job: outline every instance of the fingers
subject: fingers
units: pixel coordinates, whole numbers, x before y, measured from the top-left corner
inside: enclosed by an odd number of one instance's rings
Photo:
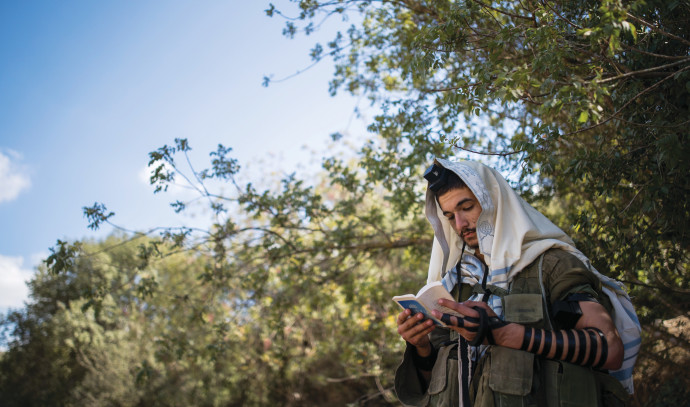
[[[455,311],[461,315],[461,317],[451,315],[434,310],[433,312],[434,316],[440,319],[447,324],[449,328],[454,330],[463,337],[468,340],[473,340],[477,333],[479,328],[479,312],[471,307],[476,303],[472,301],[468,301],[461,303],[448,300],[439,300],[439,305]]]
[[[411,315],[411,311],[408,309],[404,309],[397,317],[397,324],[398,326],[405,322],[409,317]]]
[[[479,323],[480,323],[479,319],[467,316],[463,317],[459,317],[448,314],[439,314],[438,318],[443,322],[452,327],[460,328],[464,328],[465,331],[474,333],[478,332]]]
[[[441,321],[449,325],[452,325],[458,327],[464,327],[464,321],[466,321],[462,318],[458,318],[454,316],[447,314],[443,313],[441,317]]]
[[[406,310],[398,315],[398,332],[403,339],[416,346],[424,345],[428,344],[428,339],[427,334],[433,330],[435,326],[431,320],[424,320],[424,314],[418,313],[412,316],[410,310]]]
[[[480,301],[470,301],[470,300],[459,303],[453,301],[441,299],[438,304],[454,310],[459,313],[465,317],[469,317],[479,319],[479,312],[474,309],[476,307],[482,308],[487,311],[488,316],[496,316],[495,312],[493,311],[487,303]]]
[[[488,316],[496,316],[495,312],[494,312],[488,304],[482,301],[465,301],[463,304],[467,307],[473,308],[478,307],[482,308],[487,311]]]
[[[467,301],[458,303],[450,300],[440,299],[438,303],[442,306],[446,307],[455,311],[464,316],[475,317],[475,318],[479,316],[478,312],[468,305],[470,303],[474,303],[471,301]]]
[[[450,314],[441,312],[437,310],[432,310],[433,316],[448,325],[459,327],[463,327],[465,318]]]

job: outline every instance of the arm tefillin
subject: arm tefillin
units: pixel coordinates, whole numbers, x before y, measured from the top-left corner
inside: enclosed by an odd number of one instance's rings
[[[493,334],[493,330],[506,326],[507,324],[506,322],[495,316],[488,318],[488,328],[486,332],[488,342],[491,346],[496,344]]]
[[[467,316],[463,317],[454,316],[449,314],[444,313],[441,318],[441,321],[447,324],[452,326],[464,328],[468,331],[473,332],[479,332],[479,325],[473,326],[466,326],[464,322],[469,322],[473,324],[480,324],[480,319]],[[455,318],[455,320],[452,319]]]
[[[598,302],[591,294],[584,292],[578,292],[570,294],[562,300],[556,301],[553,304],[551,312],[554,321],[562,328],[574,328],[577,322],[583,314],[579,302],[581,301]]]
[[[597,369],[602,367],[608,358],[608,345],[604,333],[597,328],[591,327],[574,330],[551,331],[526,327],[521,349],[542,356],[585,366],[590,366]]]
[[[496,316],[489,316],[486,310],[480,307],[476,306],[472,308],[479,313],[479,318],[475,318],[466,316],[462,318],[444,314],[441,319],[445,323],[454,326],[463,328],[470,332],[474,332],[476,334],[473,340],[468,343],[474,347],[480,345],[484,342],[485,338],[491,346],[496,344],[492,331],[508,324]],[[468,326],[464,325],[466,321],[478,325]],[[453,317],[458,323],[454,323]]]
[[[586,346],[586,336],[584,330],[577,330],[576,332],[579,345],[577,350],[575,359],[572,363],[580,365],[584,362],[585,356],[585,349],[582,348]]]

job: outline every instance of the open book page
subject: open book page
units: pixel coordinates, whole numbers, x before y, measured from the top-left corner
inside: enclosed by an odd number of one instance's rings
[[[454,301],[450,294],[440,282],[433,282],[422,288],[417,295],[408,294],[394,297],[393,298],[402,308],[411,310],[414,314],[418,312],[422,312],[426,318],[433,320],[435,324],[446,327],[447,325],[434,317],[431,313],[432,310],[437,310],[443,313],[459,316],[457,312],[451,309],[438,304],[438,299],[442,298]]]
[[[418,300],[426,305],[427,308],[431,310],[438,310],[439,312],[457,316],[460,316],[460,314],[449,308],[438,304],[438,300],[442,298],[452,301],[455,301],[448,291],[444,287],[441,282],[432,282],[421,289],[416,296]]]

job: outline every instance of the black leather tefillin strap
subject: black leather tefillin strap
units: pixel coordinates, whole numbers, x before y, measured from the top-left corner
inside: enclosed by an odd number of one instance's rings
[[[493,330],[506,326],[508,323],[495,316],[491,317],[489,315],[484,308],[478,307],[471,307],[479,313],[479,318],[469,317],[460,317],[444,313],[440,320],[449,325],[458,327],[459,328],[464,328],[470,332],[476,332],[477,334],[472,341],[469,342],[470,345],[475,346],[481,345],[486,338],[489,342],[489,345],[495,345],[496,341],[494,338]],[[465,326],[465,321],[478,325],[475,326]]]
[[[491,346],[496,344],[493,334],[493,330],[507,325],[508,324],[496,316],[489,317],[487,311],[483,308],[477,306],[472,308],[480,314],[478,331],[474,339],[470,341],[470,345],[475,346],[481,345],[484,341],[485,338]]]
[[[471,332],[477,332],[480,326],[465,326],[465,321],[475,324],[480,324],[480,319],[472,317],[464,316],[466,317],[460,317],[444,313],[441,318],[441,321],[447,324],[452,326],[464,328]],[[457,323],[453,323],[452,317],[454,317]]]
[[[462,317],[452,316],[448,314],[443,314],[441,321],[449,325],[464,328],[468,331],[477,333],[473,340],[468,342],[472,346],[476,346],[481,345],[487,338],[489,345],[495,345],[495,339],[493,335],[493,330],[507,325],[508,324],[496,316],[489,317],[487,311],[483,308],[477,306],[472,308],[479,313],[479,318],[470,317],[468,316]],[[465,321],[478,325],[475,326],[466,326]]]
[[[489,317],[487,311],[483,308],[476,306],[472,308],[479,313],[479,318],[465,316],[463,317],[453,316],[444,313],[440,320],[448,325],[465,328],[468,331],[477,333],[473,340],[468,342],[470,346],[476,346],[481,345],[487,338],[489,345],[495,345],[495,339],[493,335],[493,330],[507,325],[508,324],[496,316]],[[498,287],[490,285],[487,286],[488,271],[488,267],[485,263],[484,268],[484,272],[481,284],[476,284],[473,288],[473,292],[482,296],[481,301],[488,304],[489,296],[493,294],[503,297],[508,292]],[[465,326],[465,321],[478,325],[475,326]],[[462,253],[464,253],[466,243],[463,241],[463,246]]]
[[[477,306],[472,308],[479,312],[480,319],[478,333],[470,343],[470,345],[475,346],[481,345],[484,341],[485,338],[491,346],[496,344],[493,334],[493,330],[507,325],[508,324],[496,316],[489,317],[487,311],[483,308]],[[484,264],[484,272],[481,284],[481,291],[483,291],[481,301],[488,304],[489,299],[492,294],[499,294],[499,292],[493,293],[491,289],[487,285],[487,280],[489,273],[488,265]],[[494,288],[497,290],[506,291],[496,287]],[[475,284],[475,292],[478,291]]]

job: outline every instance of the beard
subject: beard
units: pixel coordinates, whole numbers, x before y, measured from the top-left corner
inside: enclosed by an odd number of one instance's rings
[[[478,237],[476,232],[476,228],[468,228],[463,230],[461,235],[460,236],[460,237],[467,246],[471,249],[476,251],[479,247],[478,241]],[[468,238],[464,237],[466,233],[472,233],[472,235]]]

